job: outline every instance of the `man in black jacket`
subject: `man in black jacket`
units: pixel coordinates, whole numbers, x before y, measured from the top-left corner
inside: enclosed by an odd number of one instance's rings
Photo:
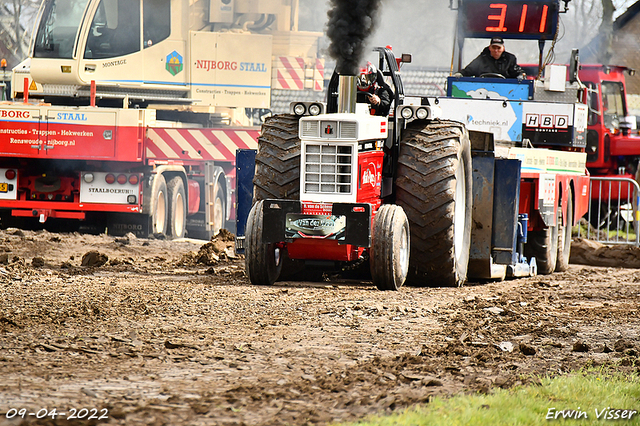
[[[476,58],[466,67],[461,70],[459,74],[466,77],[480,76],[484,74],[499,74],[506,78],[517,78],[521,80],[527,76],[517,62],[516,56],[510,53],[505,51],[504,40],[500,37],[493,37],[489,46],[484,49],[480,55]]]

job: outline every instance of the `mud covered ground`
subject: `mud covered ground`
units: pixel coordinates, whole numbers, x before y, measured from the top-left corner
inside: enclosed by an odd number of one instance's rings
[[[590,365],[614,365],[626,371],[638,371],[640,270],[572,265],[567,273],[487,284],[471,284],[463,288],[406,288],[394,293],[379,291],[367,284],[337,278],[319,283],[283,282],[271,287],[253,287],[244,275],[242,259],[233,259],[232,243],[221,238],[205,245],[196,241],[168,241],[10,230],[0,232],[0,424],[245,425],[322,425],[427,402],[431,396],[483,391],[535,381],[535,375],[561,373]],[[67,418],[76,414],[86,420],[70,422]],[[15,411],[25,408],[24,420]]]

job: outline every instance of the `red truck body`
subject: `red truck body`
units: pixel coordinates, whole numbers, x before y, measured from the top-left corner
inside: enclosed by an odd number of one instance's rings
[[[187,217],[200,213],[204,214],[207,207],[204,202],[206,184],[214,184],[222,188],[225,214],[224,222],[234,220],[235,156],[236,149],[251,149],[257,146],[258,128],[171,128],[155,121],[153,110],[85,107],[66,107],[16,102],[0,105],[0,118],[4,124],[0,132],[0,208],[14,217],[37,217],[41,223],[50,218],[87,220],[89,212],[112,213],[128,213],[119,219],[120,225],[108,231],[116,234],[135,229],[140,236],[149,232],[140,216],[151,217],[153,213],[145,203],[153,194],[148,190],[151,176],[165,171],[181,178],[186,199]],[[214,182],[207,182],[205,163],[212,164],[216,171]],[[83,178],[88,174],[93,175],[93,182]],[[127,216],[135,225],[127,225]]]

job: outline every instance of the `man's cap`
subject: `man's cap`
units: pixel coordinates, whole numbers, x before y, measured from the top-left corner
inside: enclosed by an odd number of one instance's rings
[[[499,37],[493,37],[491,40],[490,45],[504,45],[504,41],[503,38]]]

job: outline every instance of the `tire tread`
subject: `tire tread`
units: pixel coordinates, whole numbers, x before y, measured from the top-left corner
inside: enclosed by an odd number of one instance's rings
[[[411,232],[411,245],[410,270],[407,282],[413,285],[423,286],[427,283],[435,285],[452,286],[462,285],[466,279],[468,260],[469,237],[465,235],[464,252],[458,263],[454,250],[454,235],[456,175],[456,167],[463,158],[466,163],[467,213],[465,219],[465,229],[471,230],[471,162],[469,141],[467,131],[461,123],[444,120],[438,120],[425,125],[418,122],[410,123],[404,133],[400,146],[396,187],[396,198],[398,205],[403,207],[409,220]]]

